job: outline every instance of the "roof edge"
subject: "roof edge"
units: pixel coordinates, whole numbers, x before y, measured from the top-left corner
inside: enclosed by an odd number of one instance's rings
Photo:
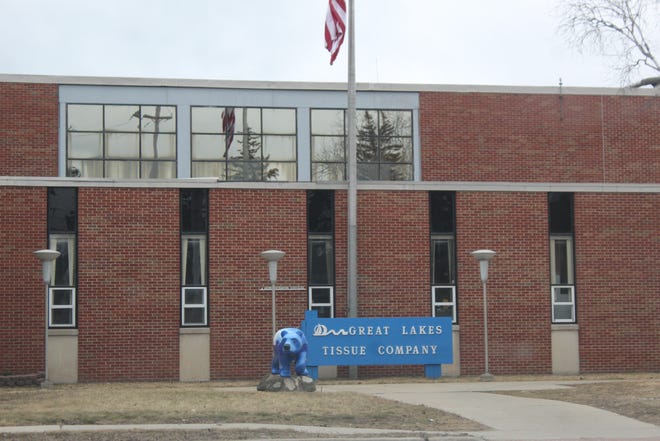
[[[35,83],[65,85],[123,86],[132,87],[161,87],[237,89],[316,90],[343,91],[347,89],[347,83],[327,82],[302,82],[195,79],[81,76],[36,75],[26,74],[6,74],[0,73],[0,82]],[[464,84],[424,84],[402,83],[357,83],[358,91],[408,92],[484,93],[521,94],[605,95],[660,96],[660,88],[644,88],[582,87],[536,86],[476,85]]]

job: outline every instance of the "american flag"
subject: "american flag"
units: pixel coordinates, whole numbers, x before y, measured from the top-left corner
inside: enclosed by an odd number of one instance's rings
[[[223,157],[227,157],[229,149],[233,140],[234,135],[235,121],[235,116],[234,107],[227,107],[222,113],[222,129],[225,134],[225,151]]]
[[[344,0],[329,0],[329,4],[325,24],[325,36],[326,48],[331,54],[330,64],[332,65],[336,58],[343,42],[346,28],[346,5]]]

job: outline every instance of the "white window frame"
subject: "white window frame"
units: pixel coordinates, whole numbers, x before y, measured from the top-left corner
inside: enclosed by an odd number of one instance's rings
[[[432,313],[433,317],[436,317],[436,306],[452,306],[452,323],[456,323],[457,318],[456,301],[456,287],[453,285],[436,285],[431,287],[431,293]],[[436,302],[435,299],[436,298],[435,293],[436,289],[451,289],[451,302]]]
[[[552,323],[574,323],[576,314],[575,313],[575,287],[572,285],[553,285],[551,288],[552,319]],[[571,306],[571,318],[569,319],[555,318],[555,306]],[[568,302],[561,302],[554,300],[556,299],[555,292],[559,289],[570,289],[570,294],[571,300]]]
[[[334,287],[325,285],[326,286],[322,286],[309,286],[308,291],[308,300],[309,310],[312,310],[316,307],[330,307],[331,314],[329,318],[334,318]],[[319,302],[314,303],[312,300],[313,298],[312,294],[315,289],[330,289],[330,303],[317,303]]]
[[[52,328],[70,328],[76,326],[76,288],[72,287],[49,287],[48,303],[49,307],[48,316],[48,326]],[[57,310],[71,310],[71,322],[64,324],[53,324],[53,313]],[[71,291],[71,303],[66,305],[57,305],[53,304],[55,291]]]
[[[195,326],[208,326],[208,292],[206,286],[189,286],[187,287],[182,287],[181,294],[181,320],[182,326],[194,327]],[[189,309],[203,309],[203,323],[187,323],[185,317],[185,312]],[[203,299],[202,303],[186,303],[186,292],[189,290],[203,290]]]

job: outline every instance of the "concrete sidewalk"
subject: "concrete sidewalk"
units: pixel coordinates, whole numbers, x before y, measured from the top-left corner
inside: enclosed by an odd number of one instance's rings
[[[380,384],[339,385],[321,386],[322,392],[352,391],[412,404],[419,404],[453,413],[489,426],[492,430],[471,433],[475,438],[487,440],[609,440],[616,441],[631,440],[660,441],[660,427],[592,407],[551,400],[523,398],[495,394],[488,392],[511,390],[535,390],[571,387],[570,384],[584,384],[584,381],[534,381],[530,382],[499,382]]]

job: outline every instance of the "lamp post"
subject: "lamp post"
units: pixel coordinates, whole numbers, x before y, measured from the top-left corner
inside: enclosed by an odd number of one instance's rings
[[[277,265],[279,260],[285,256],[285,252],[276,250],[269,250],[261,253],[261,257],[265,259],[268,263],[269,277],[271,285],[272,301],[272,335],[274,335],[276,331],[276,293],[277,271]]]
[[[487,302],[487,288],[486,288],[488,276],[489,261],[496,255],[495,251],[484,249],[480,250],[474,251],[471,254],[479,261],[480,269],[480,277],[483,289],[483,310],[484,332],[484,346],[485,368],[484,374],[480,377],[481,381],[492,381],[493,377],[489,370],[488,336],[488,325]]]
[[[42,263],[42,279],[45,286],[45,329],[44,352],[44,371],[45,369],[43,387],[49,387],[50,383],[48,375],[48,350],[49,308],[48,300],[49,296],[48,289],[51,278],[53,263],[60,255],[61,253],[55,250],[47,249],[40,250],[32,252]]]

